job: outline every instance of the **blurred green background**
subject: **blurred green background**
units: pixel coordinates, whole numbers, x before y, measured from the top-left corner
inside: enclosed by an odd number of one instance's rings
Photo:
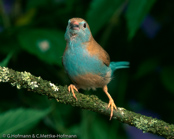
[[[61,60],[66,44],[64,36],[68,20],[73,17],[79,17],[83,18],[87,21],[96,40],[109,54],[112,61],[131,61],[130,69],[124,69],[116,71],[114,78],[108,86],[111,95],[115,101],[116,105],[148,116],[156,117],[170,123],[174,123],[174,34],[174,0],[168,0],[164,1],[148,0],[91,0],[87,1],[83,0],[0,0],[0,66],[6,66],[18,71],[27,71],[36,76],[40,76],[44,79],[63,86],[71,83],[61,64]],[[144,134],[139,130],[114,120],[109,121],[109,117],[89,111],[63,104],[58,103],[54,100],[50,100],[45,96],[41,96],[23,89],[19,90],[7,83],[0,83],[0,135],[5,134],[58,134],[75,135],[79,138],[84,139],[111,139],[115,138],[120,139],[162,139],[162,137],[146,133]],[[85,94],[94,94],[104,101],[108,103],[108,99],[101,89],[95,91],[79,91]]]

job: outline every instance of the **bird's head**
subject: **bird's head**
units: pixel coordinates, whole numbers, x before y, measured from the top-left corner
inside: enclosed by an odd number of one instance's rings
[[[90,29],[88,24],[84,19],[78,18],[73,18],[69,20],[68,23],[66,30],[65,36],[65,40],[68,41],[79,41],[83,43],[86,42],[88,42],[91,36],[91,34]]]

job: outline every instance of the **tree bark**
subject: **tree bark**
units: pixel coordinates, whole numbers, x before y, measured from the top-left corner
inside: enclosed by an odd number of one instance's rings
[[[37,93],[41,95],[47,95],[49,99],[50,98],[56,99],[59,103],[69,104],[73,106],[83,108],[81,109],[86,109],[106,115],[109,117],[110,115],[110,109],[107,108],[107,103],[104,102],[100,100],[97,96],[93,95],[86,95],[79,93],[75,92],[78,100],[76,101],[72,95],[73,94],[68,92],[67,87],[68,86],[57,86],[49,81],[45,80],[44,80],[40,77],[33,76],[33,75],[28,72],[20,72],[10,69],[6,67],[0,67],[0,82],[7,82],[11,84],[12,86],[16,86],[17,88],[18,89],[25,88],[29,91],[31,91]],[[124,123],[134,126],[144,132],[147,132],[159,135],[164,137],[168,139],[174,139],[174,125],[155,118],[149,117],[136,113],[127,110],[123,108],[118,107],[118,111],[114,111],[113,119],[116,119],[121,122]]]

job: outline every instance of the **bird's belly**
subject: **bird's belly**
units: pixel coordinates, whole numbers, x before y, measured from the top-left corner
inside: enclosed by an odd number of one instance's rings
[[[73,82],[80,88],[86,89],[89,88],[95,88],[102,87],[107,84],[108,84],[111,79],[111,69],[108,67],[101,61],[96,57],[95,56],[91,57],[88,53],[83,50],[82,49],[79,53],[79,48],[78,50],[70,51],[67,50],[65,53],[63,58],[63,62],[65,69]]]
[[[72,78],[74,79],[72,79],[74,83],[75,83],[78,88],[87,89],[91,89],[95,90],[97,88],[105,87],[103,86],[106,85],[110,82],[111,78],[111,72],[108,72],[104,77],[99,75],[95,74],[88,73],[83,75],[79,75]]]

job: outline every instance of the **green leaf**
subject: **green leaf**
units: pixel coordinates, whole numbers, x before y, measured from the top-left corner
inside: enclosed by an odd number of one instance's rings
[[[128,37],[129,40],[133,38],[136,32],[140,26],[144,18],[148,13],[152,7],[156,0],[131,0],[130,2],[129,0],[128,8],[126,12],[126,17],[129,34]]]
[[[106,0],[108,1],[104,0],[93,0],[91,3],[89,10],[87,13],[87,20],[93,35],[94,35],[107,23],[115,12],[123,2],[126,2],[123,0]]]
[[[162,70],[161,75],[160,73],[161,77],[160,75],[161,79],[161,80],[163,84],[166,88],[167,89],[172,92],[174,93],[174,67],[164,67]]]
[[[13,54],[13,52],[10,52],[4,60],[0,62],[0,66],[5,67],[7,66]]]
[[[50,30],[44,29],[32,29],[24,32],[21,32],[18,36],[19,41],[22,47],[23,48],[30,53],[34,54],[35,55],[42,60],[50,64],[56,64],[60,66],[62,66],[62,62],[61,58],[63,54],[66,44],[64,38],[64,33],[59,31]]]
[[[21,108],[14,110],[10,110],[4,113],[1,113],[0,116],[0,136],[1,138],[3,134],[12,134],[16,133],[20,134],[25,133],[29,130],[33,128],[40,120],[50,112],[50,109],[42,110],[42,111],[31,109],[26,109]]]
[[[136,80],[138,78],[140,78],[147,75],[155,70],[159,64],[159,60],[155,58],[151,58],[149,59],[145,60],[147,61],[142,62],[138,68],[138,70],[135,76]]]

